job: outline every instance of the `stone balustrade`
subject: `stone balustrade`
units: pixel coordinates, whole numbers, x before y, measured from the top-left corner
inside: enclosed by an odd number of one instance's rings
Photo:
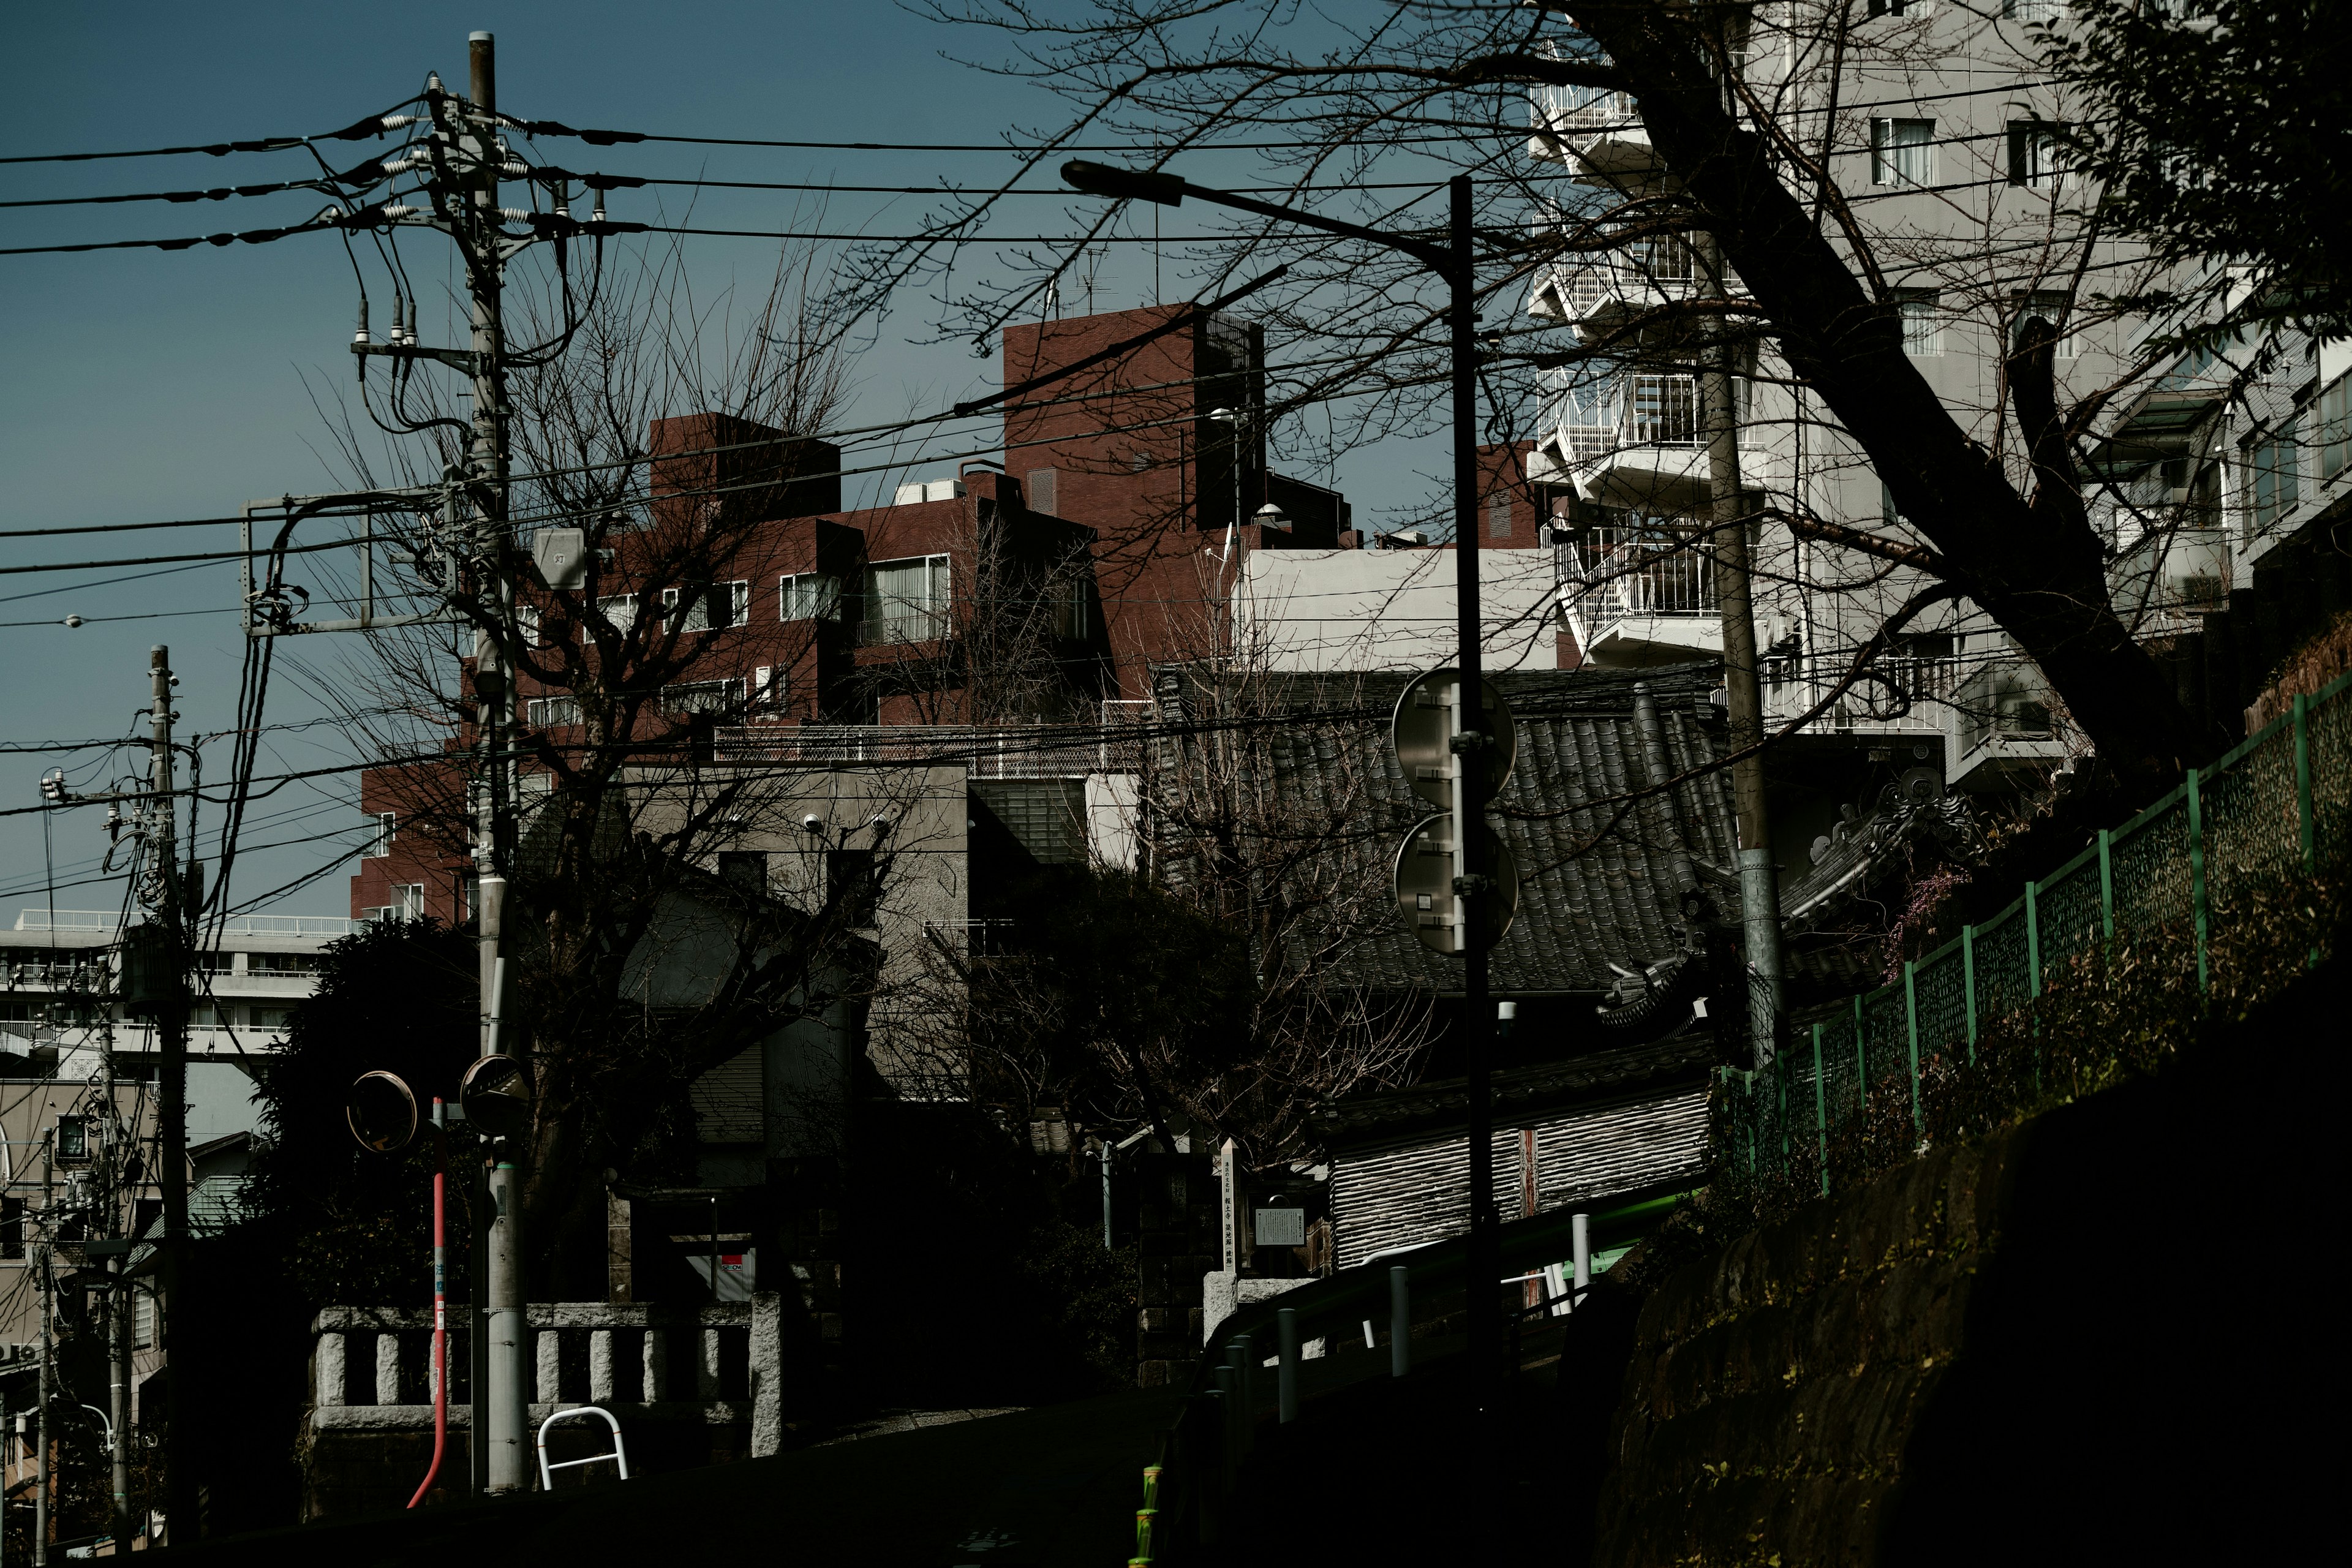
[[[774,1293],[759,1293],[747,1302],[687,1307],[588,1302],[533,1304],[528,1314],[537,1380],[531,1424],[558,1410],[595,1404],[627,1424],[635,1419],[748,1425],[753,1457],[778,1452],[782,1439],[783,1300]],[[423,1310],[329,1306],[314,1319],[310,1426],[313,1433],[430,1430],[433,1421],[431,1313]],[[449,1309],[450,1428],[463,1431],[471,1426],[468,1310],[454,1303]]]

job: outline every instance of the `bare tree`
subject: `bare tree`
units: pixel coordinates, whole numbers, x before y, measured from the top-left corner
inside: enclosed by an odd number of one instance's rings
[[[1328,212],[1395,228],[1431,226],[1425,196],[1382,188],[1454,167],[1478,177],[1481,290],[1496,320],[1530,302],[1536,318],[1490,331],[1485,372],[1492,439],[1538,438],[1562,427],[1585,369],[1691,375],[1719,348],[1728,352],[1783,448],[1805,455],[1803,475],[1757,473],[1751,527],[1776,523],[1765,575],[1853,601],[1853,615],[1815,650],[1860,658],[1941,599],[1967,598],[2040,668],[2129,795],[2146,798],[2169,784],[2192,744],[2168,680],[2114,608],[2108,574],[2115,545],[2085,510],[2086,451],[2102,418],[2149,378],[2156,357],[2134,354],[2103,301],[2137,261],[2105,222],[2097,187],[2055,177],[2033,107],[1993,129],[1958,131],[1937,144],[1951,178],[1886,180],[1885,137],[1912,134],[1885,105],[1943,98],[1952,124],[1979,88],[1943,92],[1938,74],[1952,58],[1997,73],[2011,97],[2039,67],[2046,39],[2000,5],[1954,3],[1878,16],[1858,0],[1806,0],[1759,7],[1629,0],[1513,9],[1411,4],[1334,16],[1276,0],[1035,6],[979,1],[926,7],[1007,46],[987,67],[1065,94],[1074,111],[1045,142],[1125,138],[1206,184],[1244,183],[1221,141],[1285,142],[1248,169]],[[1291,272],[1261,300],[1271,334],[1297,365],[1272,399],[1288,443],[1339,448],[1441,425],[1444,338],[1435,287],[1395,254],[1249,218],[1193,250],[1190,272],[1204,289],[1281,258]],[[1989,384],[1956,392],[1922,370],[1914,331],[1925,297],[1941,318],[1990,343]],[[1646,274],[1614,313],[1560,309],[1576,324],[1543,322],[1542,287],[1570,270]],[[1001,289],[961,295],[966,327],[993,325],[1028,309],[1081,252],[1078,240]],[[1664,174],[1633,180],[1562,145],[1612,130],[1617,153],[1638,144]],[[1886,509],[1826,499],[1841,467],[1884,487]],[[1348,417],[1320,433],[1298,414],[1337,401]],[[1693,508],[1684,547],[1705,552],[1711,518]],[[1081,216],[1086,242],[1122,221],[1115,210]],[[2101,345],[2095,370],[2068,362],[2084,341]],[[1527,135],[1530,90],[1552,96]]]
[[[378,634],[355,678],[315,682],[387,759],[443,749],[448,762],[381,773],[407,834],[455,858],[467,851],[484,801],[476,707],[496,692],[471,656],[475,637],[494,639],[519,684],[523,813],[506,920],[516,937],[507,1009],[535,1057],[540,1094],[524,1193],[530,1236],[559,1271],[585,1272],[601,1252],[601,1171],[656,1168],[678,1144],[689,1083],[714,1066],[804,1018],[858,1028],[879,976],[872,929],[907,854],[926,848],[905,826],[924,784],[919,770],[880,772],[856,785],[858,821],[819,839],[801,834],[799,816],[840,784],[832,766],[780,761],[761,742],[761,709],[726,634],[744,618],[730,584],[770,570],[768,523],[833,477],[832,449],[809,440],[840,410],[848,364],[826,275],[807,250],[788,253],[745,317],[694,297],[676,251],[614,261],[586,300],[563,281],[509,300],[516,337],[547,345],[521,357],[509,383],[515,479],[504,512],[517,537],[532,525],[583,530],[588,564],[584,588],[526,587],[503,606],[489,574],[445,571],[429,514],[408,522],[408,591],[451,606],[458,623]],[[424,387],[403,384],[371,412],[392,438],[377,444],[346,416],[337,426],[346,459],[365,481],[384,463],[412,482],[453,463],[465,430]],[[727,850],[782,841],[800,847],[751,882],[720,874]]]

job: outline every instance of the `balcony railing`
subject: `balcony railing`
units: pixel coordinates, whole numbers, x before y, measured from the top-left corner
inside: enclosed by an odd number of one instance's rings
[[[1144,766],[1143,741],[1136,727],[1150,719],[1149,703],[1105,703],[1102,725],[805,725],[721,731],[716,740],[721,757],[758,758],[841,767],[919,763],[964,766],[974,778],[1066,778],[1096,773],[1133,773]]]
[[[1948,657],[1900,656],[1882,658],[1828,711],[1813,722],[1815,728],[1839,731],[1946,732],[1952,729],[1961,685],[1974,664]],[[1765,714],[1769,721],[1786,722],[1810,710],[1851,669],[1851,658],[1796,655],[1767,656],[1761,660]]]
[[[1717,614],[1715,561],[1697,531],[1675,529],[1595,527],[1556,549],[1556,572],[1565,608],[1582,622],[1582,645],[1591,647],[1626,619],[1662,616],[1705,616]]]
[[[1587,135],[1611,131],[1639,128],[1640,119],[1633,96],[1626,92],[1570,86],[1537,87],[1531,93],[1531,120],[1535,129],[1563,135]]]

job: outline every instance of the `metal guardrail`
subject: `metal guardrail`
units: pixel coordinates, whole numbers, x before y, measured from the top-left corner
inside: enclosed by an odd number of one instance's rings
[[[1152,1563],[1171,1550],[1209,1552],[1222,1540],[1243,1462],[1254,1443],[1256,1427],[1268,1415],[1286,1422],[1299,1411],[1298,1368],[1307,1344],[1321,1339],[1329,1359],[1343,1353],[1362,1371],[1357,1382],[1404,1375],[1413,1356],[1399,1353],[1399,1340],[1462,1314],[1466,1301],[1467,1237],[1386,1256],[1238,1310],[1219,1323],[1179,1412],[1163,1436],[1159,1462],[1146,1469],[1134,1562]],[[1537,1268],[1571,1257],[1581,1223],[1589,1249],[1645,1228],[1687,1194],[1651,1196],[1591,1214],[1557,1209],[1500,1226],[1497,1260],[1506,1270]],[[1530,1313],[1547,1317],[1560,1306],[1559,1296],[1545,1292],[1535,1303],[1507,1309],[1515,1347]],[[1351,1348],[1366,1322],[1389,1325],[1388,1343]],[[1521,1281],[1499,1279],[1493,1288],[1499,1293]]]
[[[2231,894],[2344,863],[2352,837],[2352,676],[2343,677],[2204,769],[2190,769],[2180,786],[2069,860],[1996,916],[1903,968],[1900,979],[1805,1026],[1766,1069],[1721,1068],[1713,1109],[1715,1146],[1736,1177],[1790,1176],[1817,1163],[1822,1193],[1831,1190],[1831,1138],[1865,1115],[1873,1100],[1908,1101],[1914,1132],[1922,1135],[1939,1098],[1983,1091],[1977,1045],[1988,1025],[2040,999],[2054,969],[2127,941],[2174,938],[2203,990],[2209,989],[2217,905]],[[1883,1157],[1888,1167],[1911,1152],[1906,1144]]]

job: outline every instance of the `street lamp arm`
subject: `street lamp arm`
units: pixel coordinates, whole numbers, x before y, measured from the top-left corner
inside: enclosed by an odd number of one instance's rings
[[[1128,170],[1080,159],[1065,163],[1061,172],[1065,181],[1076,190],[1109,198],[1144,200],[1175,207],[1188,197],[1346,237],[1360,239],[1410,255],[1442,276],[1452,278],[1456,263],[1453,247],[1330,218],[1309,212],[1199,185],[1165,173]]]

